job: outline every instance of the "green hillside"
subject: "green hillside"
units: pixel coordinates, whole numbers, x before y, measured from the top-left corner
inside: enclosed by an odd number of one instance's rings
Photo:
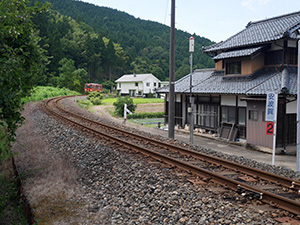
[[[146,73],[150,72],[157,76],[159,79],[164,80],[168,77],[169,72],[169,49],[170,27],[155,22],[142,20],[123,12],[105,7],[99,7],[85,2],[70,0],[47,0],[53,5],[53,9],[57,11],[61,14],[72,18],[80,24],[85,23],[91,27],[101,37],[106,37],[114,43],[118,43],[123,48],[128,59],[116,69],[114,64],[109,68],[103,69],[102,74],[102,78],[106,79],[110,78],[114,79],[125,73]],[[177,79],[189,73],[189,62],[188,41],[191,34],[178,30],[176,32],[176,77]],[[209,39],[194,35],[195,41],[194,68],[205,68],[214,66],[213,60],[200,52],[202,47],[213,44]],[[46,2],[46,0],[39,0],[42,2]]]

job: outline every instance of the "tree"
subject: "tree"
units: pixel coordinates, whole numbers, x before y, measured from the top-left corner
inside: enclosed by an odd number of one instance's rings
[[[110,39],[106,46],[105,62],[106,72],[108,73],[110,81],[112,78],[112,70],[113,68],[116,64],[117,58],[115,53],[115,49],[113,44],[111,40]]]
[[[58,63],[62,66],[60,67],[59,68],[59,85],[60,87],[64,87],[78,92],[83,92],[84,79],[87,78],[88,74],[86,70],[81,68],[80,69],[76,69],[74,60],[65,58],[64,58]]]
[[[15,139],[15,131],[22,123],[23,119],[21,115],[22,104],[21,99],[29,94],[36,79],[43,74],[43,70],[47,62],[47,58],[43,55],[43,50],[38,44],[39,40],[34,32],[32,23],[31,16],[47,9],[48,5],[40,6],[42,5],[28,6],[28,0],[21,1],[15,0],[1,0],[0,4],[0,87],[0,142],[6,141],[7,145],[4,149],[0,147],[0,155],[6,153],[11,153],[9,151],[11,144]]]
[[[116,87],[116,83],[112,80],[108,80],[102,83],[103,89],[110,90],[108,91],[113,91]]]
[[[190,67],[187,63],[186,65],[182,65],[175,73],[175,80],[178,80],[186,75],[190,73]]]
[[[73,82],[71,87],[70,88],[70,89],[78,92],[81,93],[84,91],[84,81],[83,81],[88,75],[87,71],[85,69],[81,68],[76,70],[73,72]]]
[[[131,105],[130,110],[133,114],[134,113],[137,107],[137,105],[133,103],[133,99],[129,96],[123,97],[119,96],[121,97],[118,97],[117,101],[112,104],[115,106],[115,114],[121,117],[123,117],[124,113],[124,105],[127,104],[128,106]]]
[[[151,73],[161,81],[162,81],[164,80],[166,76],[163,70],[159,67],[154,67],[151,72]]]
[[[70,88],[72,81],[73,77],[73,73],[76,69],[74,60],[65,58],[63,58],[59,63],[60,67],[59,68],[59,87],[63,87]]]

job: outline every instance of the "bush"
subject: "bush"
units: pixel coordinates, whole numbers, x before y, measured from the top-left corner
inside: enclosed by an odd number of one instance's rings
[[[124,105],[126,104],[129,105],[127,106],[132,105],[129,109],[132,113],[134,113],[137,107],[137,105],[133,103],[133,99],[128,96],[124,97],[120,97],[122,96],[118,97],[117,101],[112,104],[115,106],[115,110],[114,112],[117,116],[122,117],[123,117],[124,113]]]
[[[149,112],[146,112],[142,113],[138,113],[130,115],[128,115],[128,119],[138,119],[153,118],[164,118],[164,112],[155,112],[153,113]]]
[[[103,94],[99,92],[89,92],[87,99],[94,105],[101,105],[102,103],[102,99],[104,98],[104,94]]]
[[[31,95],[24,98],[22,100],[23,103],[39,101],[49,98],[53,97],[69,95],[80,95],[80,93],[73,91],[71,91],[65,88],[58,88],[47,86],[38,86],[34,88]]]
[[[100,98],[90,98],[89,101],[94,105],[101,105],[102,103],[102,102]]]

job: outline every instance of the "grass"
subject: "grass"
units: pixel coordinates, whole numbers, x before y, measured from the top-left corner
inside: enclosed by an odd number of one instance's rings
[[[134,123],[142,125],[146,127],[152,128],[156,128],[156,126],[157,128],[159,121],[162,127],[164,124],[164,118],[147,118],[145,119],[130,119],[127,121]]]
[[[47,86],[38,86],[34,88],[32,94],[29,96],[22,99],[23,103],[40,101],[42,100],[53,97],[71,95],[81,95],[80,93],[66,89],[67,88],[59,88]]]
[[[150,114],[153,112],[153,113],[157,114],[156,109],[154,113],[152,110],[157,107],[153,105],[150,108],[153,109],[149,111],[149,107],[146,106],[142,106],[139,104],[145,104],[160,103],[164,103],[164,99],[156,98],[133,98],[134,105],[135,104],[140,105],[137,109],[135,113],[134,112],[135,115],[140,114],[146,113]],[[142,125],[146,127],[153,128],[157,127],[159,121],[160,122],[162,126],[164,122],[164,118],[145,118],[141,119],[129,119],[126,121]],[[103,104],[109,106],[113,105],[113,103],[118,99],[116,98],[107,98],[102,100]],[[113,116],[116,117],[114,113],[114,109],[110,107],[106,107],[105,110]]]
[[[158,103],[164,103],[164,99],[156,98],[133,98],[134,105],[135,104],[141,104]],[[113,105],[113,103],[117,101],[117,98],[106,98],[102,100],[103,104],[106,105]]]

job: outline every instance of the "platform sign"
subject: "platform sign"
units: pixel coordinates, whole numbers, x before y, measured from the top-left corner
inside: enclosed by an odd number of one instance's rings
[[[267,95],[265,116],[265,120],[268,121],[274,121],[276,120],[277,110],[278,96],[279,95],[272,92],[268,93]]]
[[[277,116],[278,94],[272,92],[268,92],[270,93],[267,93],[266,107],[265,116],[265,120],[267,121],[266,132],[267,135],[273,135],[273,148],[272,161],[272,165],[275,165],[275,160],[276,144],[276,140]]]
[[[270,121],[269,120],[266,124],[266,135],[273,135],[274,133],[274,122]]]

